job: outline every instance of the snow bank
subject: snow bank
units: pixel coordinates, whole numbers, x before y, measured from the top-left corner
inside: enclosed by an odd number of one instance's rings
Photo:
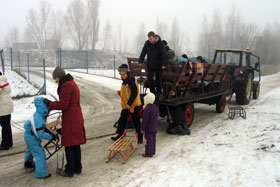
[[[33,86],[26,80],[22,77],[17,74],[16,72],[7,70],[9,71],[5,71],[5,76],[7,77],[9,84],[10,82],[11,88],[11,95],[12,97],[16,97],[26,95],[35,95],[38,91],[38,89]]]

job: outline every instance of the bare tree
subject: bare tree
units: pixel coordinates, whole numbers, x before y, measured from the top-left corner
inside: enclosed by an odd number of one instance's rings
[[[5,45],[7,48],[12,47],[13,43],[17,43],[19,40],[19,29],[16,27],[14,26],[10,28],[7,33],[5,37]]]
[[[168,40],[169,31],[168,26],[165,22],[160,21],[159,18],[157,18],[155,27],[156,29],[155,31],[160,37],[166,39],[164,40]]]
[[[266,25],[266,26],[261,35],[257,37],[255,53],[261,57],[262,64],[278,64],[279,66],[280,52],[279,54],[280,48],[280,39],[279,35],[280,29],[280,25],[277,23],[274,24],[274,28],[272,25]]]
[[[115,30],[113,33],[113,37],[112,39],[114,54],[116,52],[117,46],[117,33]]]
[[[213,55],[216,48],[222,48],[223,44],[223,27],[221,14],[219,9],[214,9],[212,17],[212,22],[210,28],[211,28],[210,32],[211,48],[209,51],[208,57],[210,58],[211,55]]]
[[[64,34],[65,29],[64,18],[62,12],[58,11],[56,12],[52,12],[50,19],[49,25],[49,29],[50,39],[56,41],[56,48],[60,48],[62,46],[62,42]]]
[[[127,52],[128,42],[128,38],[127,34],[125,34],[123,44],[123,55],[125,56]]]
[[[180,54],[181,52],[181,48],[180,43],[183,38],[182,39],[183,35],[181,32],[178,21],[176,18],[174,18],[172,24],[171,28],[169,44],[170,48],[174,50],[176,54]]]
[[[81,0],[73,0],[68,6],[66,18],[67,31],[70,36],[70,38],[74,41],[75,47],[76,47],[80,50],[85,49],[83,48],[87,47],[89,35],[89,33],[88,35],[89,25],[85,6]]]
[[[46,46],[47,33],[47,29],[46,29],[49,16],[50,10],[51,10],[51,6],[49,2],[45,0],[42,0],[40,4],[40,17],[39,26],[42,33],[43,43],[43,48],[47,47]]]
[[[205,14],[201,25],[203,25],[203,29],[199,28],[199,33],[198,48],[199,54],[202,56],[207,56],[209,55],[210,37],[210,33],[208,17],[207,18]]]
[[[136,38],[135,45],[136,50],[137,54],[141,55],[140,54],[141,52],[145,42],[147,39],[147,35],[145,27],[145,25],[146,24],[142,23],[139,28],[139,31]]]
[[[122,24],[123,23],[119,22],[118,29],[118,35],[119,49],[120,54],[122,51]]]
[[[256,44],[256,40],[259,33],[258,28],[258,26],[252,23],[248,24],[243,23],[240,28],[241,28],[239,32],[239,45],[241,49],[244,49],[250,46],[251,50],[255,50]]]
[[[89,34],[91,49],[94,50],[97,42],[98,42],[99,28],[99,8],[100,4],[99,0],[88,0],[88,5],[89,23]]]
[[[108,40],[112,39],[111,38],[112,30],[112,26],[110,21],[108,20],[104,29],[103,36],[103,42],[104,40],[103,47],[103,51],[105,50]]]
[[[241,23],[240,14],[237,9],[236,6],[233,6],[229,15],[228,16],[226,24],[226,38],[228,39],[227,44],[230,48],[239,48],[239,44],[238,37],[240,29]]]
[[[47,32],[46,28],[51,8],[50,3],[45,0],[42,0],[40,4],[39,14],[37,11],[31,8],[26,18],[27,25],[25,33],[29,35],[28,37],[37,42],[40,48],[41,49],[45,49],[45,44],[47,37]]]

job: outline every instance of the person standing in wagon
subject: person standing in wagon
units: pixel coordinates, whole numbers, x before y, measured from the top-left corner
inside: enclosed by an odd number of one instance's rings
[[[53,72],[53,79],[58,83],[58,87],[57,92],[59,96],[59,101],[52,102],[47,99],[44,100],[50,110],[62,110],[62,144],[65,148],[67,164],[64,171],[62,170],[59,171],[59,175],[66,177],[71,177],[75,174],[80,174],[82,170],[81,157],[81,150],[80,145],[86,143],[86,137],[84,125],[84,120],[80,103],[80,93],[79,89],[77,85],[74,81],[72,76],[69,74],[66,75],[65,70],[57,66]]]
[[[145,139],[145,153],[142,154],[143,157],[152,157],[154,154],[155,156],[156,148],[156,137],[158,122],[159,109],[157,105],[154,104],[155,99],[155,95],[152,93],[148,93],[144,98],[144,109],[142,117],[141,131],[145,132],[144,133]]]

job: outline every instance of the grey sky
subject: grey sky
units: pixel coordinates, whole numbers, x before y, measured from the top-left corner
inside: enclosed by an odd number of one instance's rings
[[[100,16],[101,20],[101,29],[108,19],[113,23],[116,28],[121,21],[123,28],[123,33],[127,33],[131,41],[137,33],[140,25],[144,21],[147,31],[154,29],[155,22],[157,18],[171,25],[172,20],[176,18],[178,19],[181,29],[188,33],[190,38],[194,37],[199,29],[204,14],[211,18],[213,10],[216,8],[220,9],[224,19],[234,4],[240,12],[243,19],[247,22],[253,22],[263,27],[267,23],[280,22],[280,0],[101,0]],[[38,0],[0,0],[0,16],[1,20],[0,29],[0,45],[3,43],[4,37],[8,29],[13,26],[18,27],[22,33],[24,28],[26,15],[29,9],[34,8],[38,8],[40,1]],[[48,0],[52,5],[53,10],[58,9],[65,11],[70,0]]]

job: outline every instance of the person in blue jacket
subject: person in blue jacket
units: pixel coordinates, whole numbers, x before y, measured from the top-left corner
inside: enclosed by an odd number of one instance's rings
[[[24,127],[25,128],[24,139],[27,145],[26,150],[24,161],[24,167],[29,169],[30,172],[30,168],[34,167],[33,156],[35,159],[35,167],[36,177],[39,178],[48,178],[52,175],[46,171],[46,156],[43,148],[41,144],[41,139],[51,140],[55,140],[56,139],[56,135],[54,134],[46,128],[45,122],[49,112],[47,107],[45,103],[44,102],[44,98],[42,97],[36,97],[34,100],[35,108],[36,106],[36,111],[33,115],[33,120],[31,121],[29,120],[25,122]]]

